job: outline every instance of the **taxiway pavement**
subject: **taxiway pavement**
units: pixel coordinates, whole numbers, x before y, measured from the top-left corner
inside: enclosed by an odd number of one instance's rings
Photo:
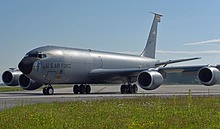
[[[209,87],[201,85],[163,85],[159,87],[159,88],[155,90],[149,91],[144,90],[139,87],[138,88],[138,93],[136,94],[120,94],[120,87],[119,85],[109,86],[105,85],[101,85],[99,86],[91,86],[92,89],[91,94],[73,94],[73,90],[72,87],[64,88],[55,88],[55,92],[54,95],[43,95],[41,90],[27,91],[20,91],[6,92],[0,93],[0,110],[13,107],[15,106],[19,106],[29,104],[41,103],[56,102],[78,101],[98,100],[103,99],[114,99],[133,98],[138,97],[159,96],[164,97],[175,96],[173,95],[180,96],[178,95],[184,96],[189,95],[190,91],[192,95],[196,96],[207,96],[212,95],[219,96],[220,94],[220,85],[217,85]]]

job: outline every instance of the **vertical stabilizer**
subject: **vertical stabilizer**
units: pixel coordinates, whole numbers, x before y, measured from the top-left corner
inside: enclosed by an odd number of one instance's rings
[[[158,24],[160,21],[160,17],[161,19],[162,15],[154,13],[153,14],[155,15],[154,18],[151,28],[148,38],[146,45],[144,49],[144,50],[140,56],[152,58],[155,58],[156,45],[157,31]]]

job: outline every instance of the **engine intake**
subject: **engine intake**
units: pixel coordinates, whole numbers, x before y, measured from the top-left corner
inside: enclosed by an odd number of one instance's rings
[[[218,83],[218,82],[220,78],[220,72],[217,68],[213,67],[205,67],[201,68],[198,72],[198,77],[200,81],[203,85],[210,86],[214,85],[214,84]]]
[[[5,84],[9,86],[18,86],[19,85],[18,81],[21,74],[22,74],[21,71],[17,70],[9,70],[5,71],[2,75],[2,79]]]
[[[20,75],[19,79],[19,83],[21,87],[22,88],[26,90],[34,90],[39,88],[44,85],[41,83],[36,82],[33,80],[29,78],[23,74],[21,75]]]
[[[155,71],[143,71],[145,72],[141,72],[138,76],[137,81],[138,79],[138,83],[140,87],[146,90],[152,90],[156,89],[161,85],[163,81],[163,77],[159,72]]]

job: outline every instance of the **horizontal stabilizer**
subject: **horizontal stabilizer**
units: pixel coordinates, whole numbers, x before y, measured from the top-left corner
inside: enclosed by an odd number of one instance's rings
[[[164,65],[164,67],[169,64],[182,62],[194,60],[200,59],[202,58],[197,57],[195,58],[191,58],[183,59],[171,60],[163,62],[159,62],[154,65],[157,67],[158,67],[162,65]]]

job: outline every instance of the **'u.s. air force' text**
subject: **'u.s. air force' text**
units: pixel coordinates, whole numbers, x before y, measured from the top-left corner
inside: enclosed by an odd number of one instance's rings
[[[71,68],[71,64],[69,63],[44,63],[43,66],[43,68],[47,69],[48,68],[59,68],[63,69],[67,68]]]

